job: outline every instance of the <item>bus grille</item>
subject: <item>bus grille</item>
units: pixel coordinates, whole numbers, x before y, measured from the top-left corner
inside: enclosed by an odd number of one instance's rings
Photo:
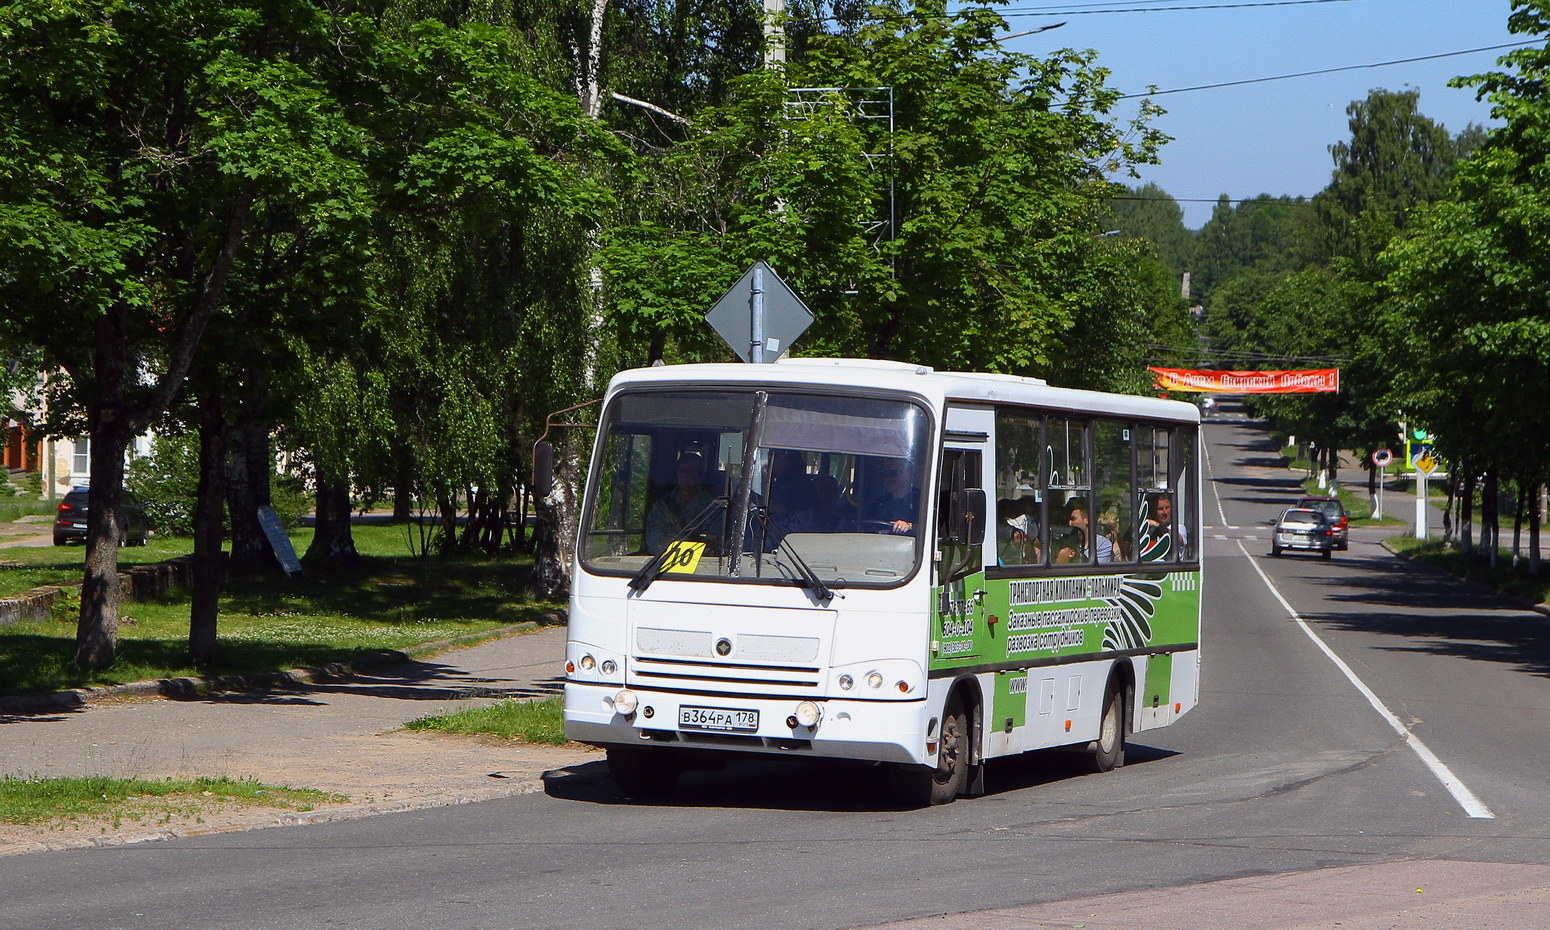
[[[721,692],[732,686],[739,691],[754,689],[783,694],[806,694],[815,692],[820,684],[821,669],[817,667],[718,662],[700,659],[675,659],[634,656],[632,664],[632,677],[642,686],[678,690]]]

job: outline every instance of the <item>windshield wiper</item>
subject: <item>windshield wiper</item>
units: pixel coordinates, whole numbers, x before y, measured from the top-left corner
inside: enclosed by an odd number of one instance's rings
[[[727,497],[718,497],[712,501],[664,545],[663,549],[644,565],[628,582],[628,587],[638,592],[644,592],[662,572],[666,565],[668,556],[675,551],[676,546],[698,531],[713,512],[727,503]]]
[[[817,574],[789,541],[786,533],[781,532],[777,550],[783,552],[789,557],[790,563],[799,576],[804,587],[810,588],[817,599],[828,602],[838,595]],[[767,536],[770,531],[773,520],[766,507],[759,507],[755,510],[761,522],[763,531],[762,536]]]

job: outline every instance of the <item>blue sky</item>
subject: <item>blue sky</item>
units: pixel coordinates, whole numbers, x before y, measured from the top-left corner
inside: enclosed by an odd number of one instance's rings
[[[1277,6],[1231,7],[1254,0],[1015,0],[993,6],[1007,16],[1010,33],[1064,21],[1061,28],[1004,42],[1011,49],[1038,55],[1061,47],[1097,49],[1100,63],[1111,70],[1110,84],[1128,93],[1140,93],[1150,84],[1164,90],[1433,55],[1526,40],[1507,31],[1510,0],[1344,0]],[[1498,50],[1390,66],[1225,88],[1160,95],[1154,99],[1169,112],[1154,124],[1175,139],[1161,151],[1161,165],[1141,167],[1142,180],[1156,183],[1182,202],[1186,225],[1197,229],[1210,216],[1211,204],[1183,202],[1191,198],[1247,198],[1260,194],[1313,195],[1329,182],[1332,163],[1327,147],[1348,137],[1346,106],[1375,88],[1420,90],[1420,111],[1456,132],[1471,122],[1489,124],[1489,104],[1476,101],[1472,90],[1447,88],[1450,77],[1496,69]],[[1144,9],[1148,12],[1077,13],[1078,10]],[[1164,8],[1188,6],[1219,8],[1171,11]]]

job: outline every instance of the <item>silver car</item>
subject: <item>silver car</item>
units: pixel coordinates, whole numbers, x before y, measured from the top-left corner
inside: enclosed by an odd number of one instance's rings
[[[1336,543],[1336,530],[1334,525],[1320,510],[1289,508],[1281,515],[1274,529],[1271,552],[1272,556],[1279,556],[1283,550],[1300,550],[1318,552],[1326,559],[1330,558]]]

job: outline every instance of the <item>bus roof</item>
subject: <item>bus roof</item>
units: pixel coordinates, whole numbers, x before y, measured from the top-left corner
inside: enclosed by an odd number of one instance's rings
[[[1200,411],[1191,403],[1146,397],[1052,387],[1043,380],[1004,374],[944,372],[925,366],[886,360],[835,358],[787,358],[771,364],[719,363],[664,366],[626,370],[614,376],[609,387],[609,394],[624,388],[649,384],[676,385],[718,383],[814,385],[843,389],[895,390],[919,395],[939,406],[949,402],[1029,405],[1082,412],[1103,413],[1199,423]]]

